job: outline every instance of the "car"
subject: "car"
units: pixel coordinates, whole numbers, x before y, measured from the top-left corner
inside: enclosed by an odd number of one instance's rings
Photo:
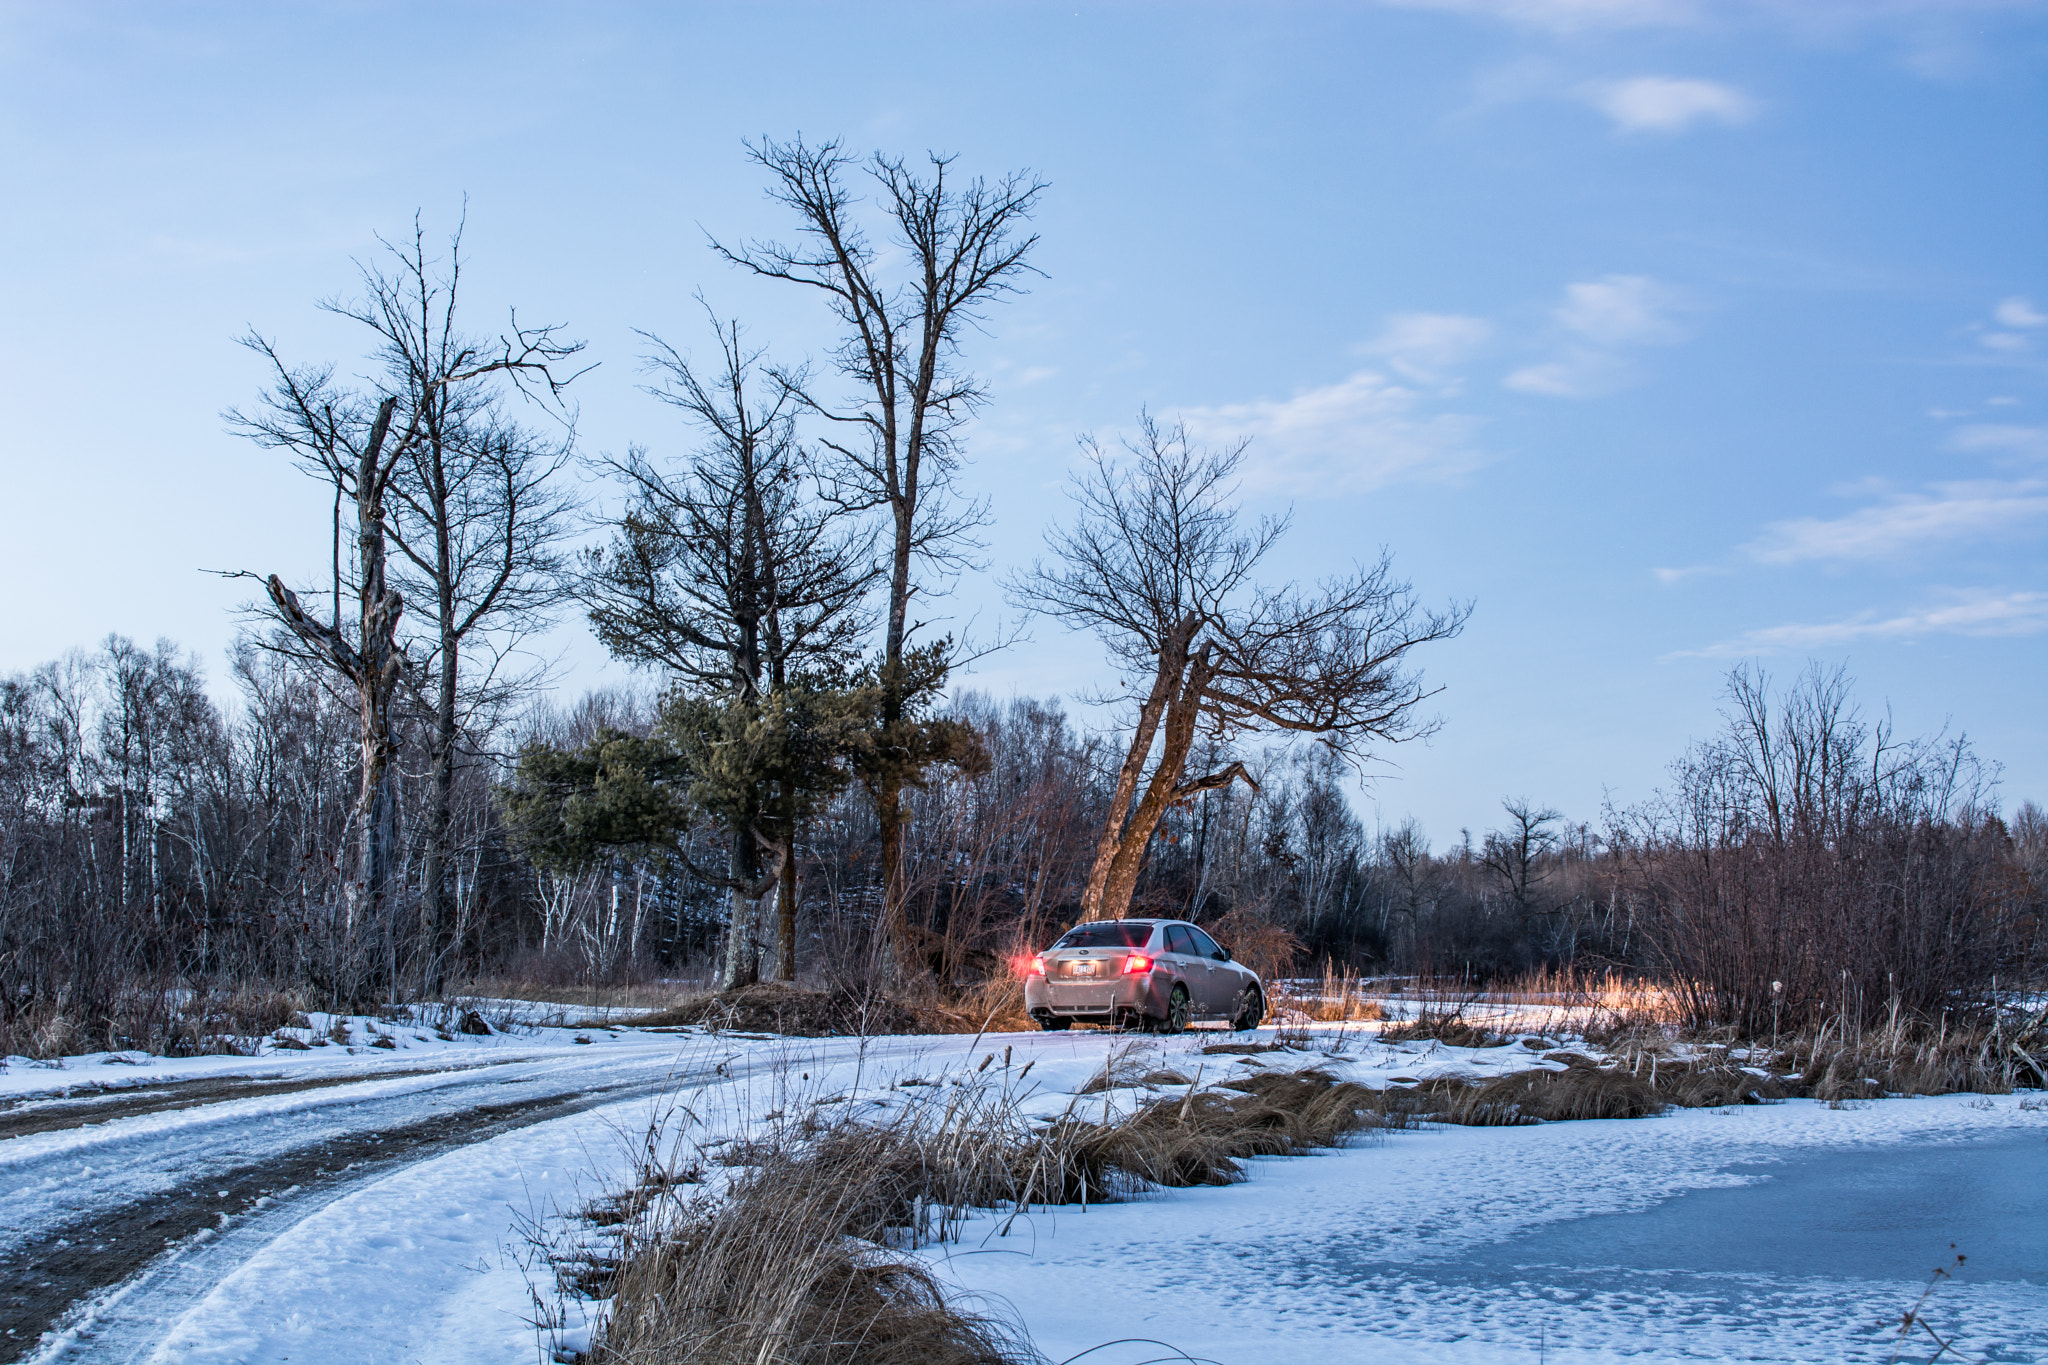
[[[1174,1034],[1194,1022],[1224,1021],[1237,1030],[1255,1029],[1266,1015],[1266,1001],[1261,980],[1198,926],[1179,919],[1096,920],[1078,924],[1026,964],[1025,1009],[1046,1030],[1064,1030],[1077,1022]]]

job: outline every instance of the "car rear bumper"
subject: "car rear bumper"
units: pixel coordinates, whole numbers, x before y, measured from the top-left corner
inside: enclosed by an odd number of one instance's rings
[[[1037,1019],[1056,1018],[1111,1021],[1134,1012],[1163,1018],[1166,1006],[1155,985],[1155,973],[1145,973],[1102,982],[1063,982],[1034,977],[1026,982],[1025,998],[1027,1012]]]

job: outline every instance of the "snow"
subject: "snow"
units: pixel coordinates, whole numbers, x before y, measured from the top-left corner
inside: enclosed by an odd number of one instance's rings
[[[1597,1360],[1883,1361],[1890,1329],[1956,1241],[1971,1260],[1930,1302],[1929,1315],[1961,1330],[1974,1358],[2048,1360],[2048,1112],[2026,1097],[1951,1097],[1833,1107],[1801,1101],[1619,1121],[1486,1129],[1424,1127],[1314,1156],[1251,1162],[1245,1184],[1159,1193],[1131,1202],[967,1221],[958,1240],[919,1251],[960,1293],[1011,1309],[1055,1361],[1130,1335],[1219,1362]],[[593,1032],[533,1031],[349,1056],[344,1049],[108,1067],[102,1058],[0,1074],[0,1093],[32,1098],[89,1076],[348,1075],[349,1084],[151,1114],[0,1142],[0,1196],[36,1194],[6,1181],[139,1138],[197,1142],[210,1124],[244,1150],[291,1113],[296,1124],[371,1096],[391,1110],[456,1100],[501,1077],[678,1078],[671,1088],[542,1122],[347,1185],[280,1218],[231,1225],[123,1301],[111,1295],[75,1342],[51,1340],[40,1359],[119,1357],[169,1365],[532,1362],[541,1317],[553,1347],[583,1346],[603,1307],[560,1298],[541,1251],[578,1237],[576,1211],[623,1178],[654,1127],[666,1142],[710,1146],[774,1115],[828,1100],[878,1114],[932,1091],[899,1082],[1009,1086],[1032,1115],[1120,1113],[1175,1086],[1076,1094],[1130,1039],[1095,1033],[829,1040]],[[1369,1084],[1447,1074],[1490,1075],[1541,1064],[1534,1049],[1378,1043],[1374,1026],[1315,1030],[1318,1051],[1202,1056],[1216,1033],[1138,1041],[1131,1062],[1213,1081],[1232,1071],[1316,1064]],[[1168,1352],[1134,1343],[1088,1354],[1093,1365],[1124,1365]]]
[[[1087,1356],[1100,1365],[1187,1355],[1220,1361],[1350,1362],[1373,1358],[1421,1362],[1666,1360],[1885,1361],[1894,1343],[1890,1330],[1958,1245],[1977,1265],[1937,1292],[1930,1312],[1990,1360],[2048,1360],[2048,1117],[2037,1098],[1951,1096],[1833,1108],[1814,1102],[1672,1112],[1653,1119],[1477,1129],[1428,1127],[1309,1157],[1254,1162],[1244,1185],[1168,1192],[1134,1202],[971,1221],[955,1244],[923,1253],[958,1291],[1012,1309],[1050,1358],[1064,1360],[1124,1335],[1138,1340]],[[1386,1052],[1370,1047],[1364,1059],[1332,1068],[1365,1080],[1389,1071]],[[1932,1154],[1936,1160],[1885,1187],[1886,1162]],[[1473,1071],[1487,1060],[1447,1048],[1438,1065]],[[1818,1169],[1852,1188],[1800,1192]],[[1880,1185],[1858,1201],[1853,1185],[1875,1179]],[[1739,1196],[1722,1200],[1687,1198],[1712,1190]]]

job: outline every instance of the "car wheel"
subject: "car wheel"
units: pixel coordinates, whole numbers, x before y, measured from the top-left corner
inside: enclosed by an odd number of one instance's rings
[[[1249,1031],[1257,1028],[1264,1018],[1265,1006],[1260,988],[1254,984],[1246,987],[1240,995],[1238,1005],[1231,1024],[1232,1029],[1238,1031]]]
[[[1175,984],[1169,998],[1166,1016],[1157,1022],[1156,1031],[1162,1034],[1177,1034],[1186,1028],[1190,1012],[1190,996],[1184,985]]]
[[[1043,1031],[1060,1031],[1070,1029],[1072,1020],[1064,1018],[1047,1018],[1039,1021]]]

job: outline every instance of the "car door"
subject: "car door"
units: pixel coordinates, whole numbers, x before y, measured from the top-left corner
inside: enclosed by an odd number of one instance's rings
[[[1188,932],[1207,969],[1206,978],[1209,999],[1204,1011],[1215,1017],[1228,1018],[1236,1011],[1238,995],[1243,985],[1243,975],[1233,962],[1228,961],[1220,946],[1201,929],[1190,926]]]
[[[1172,959],[1176,977],[1186,985],[1190,996],[1190,1018],[1203,1018],[1211,1013],[1209,960],[1201,955],[1192,936],[1192,927],[1174,922],[1166,927],[1166,948]]]

